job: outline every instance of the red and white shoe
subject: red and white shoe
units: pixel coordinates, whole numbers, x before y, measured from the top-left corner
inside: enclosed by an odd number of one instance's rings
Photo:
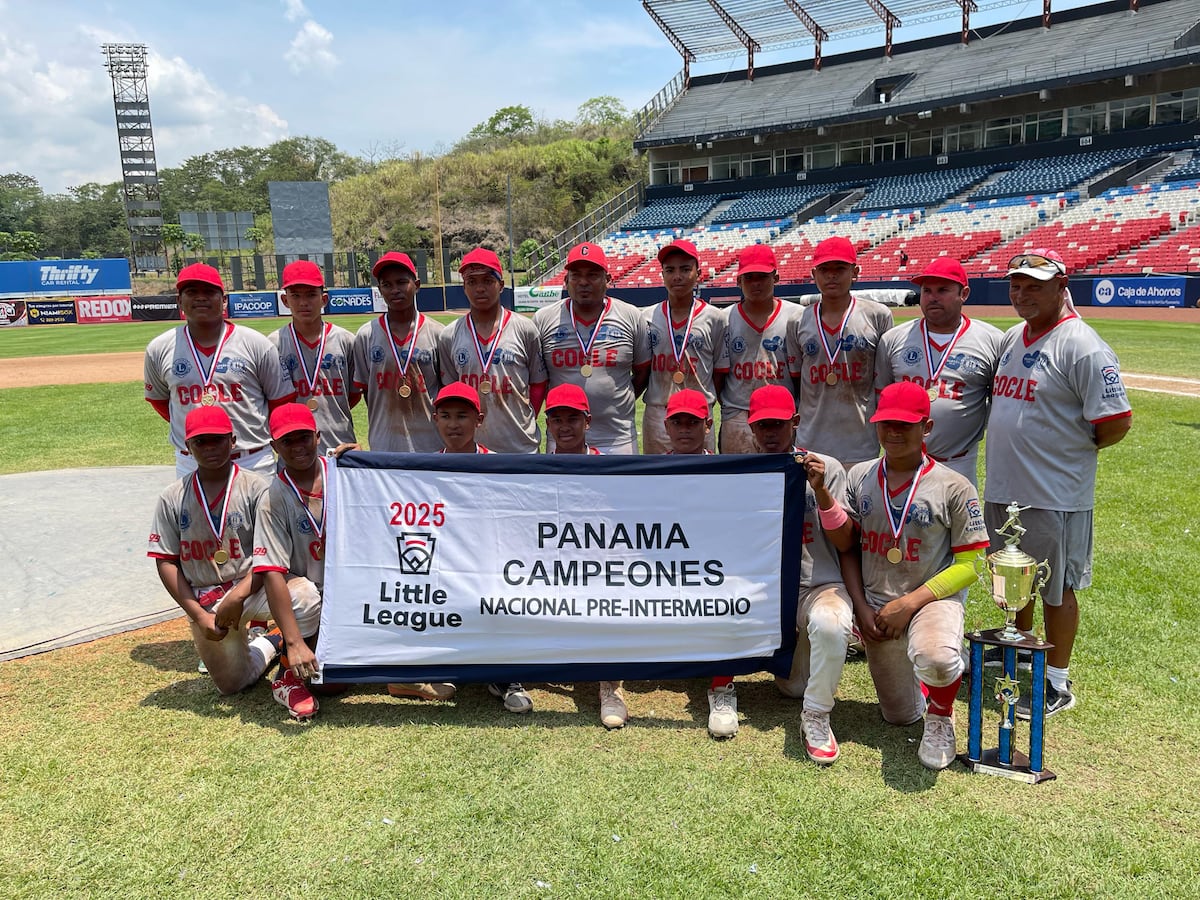
[[[291,716],[301,722],[310,721],[319,708],[319,704],[302,680],[295,675],[290,669],[285,669],[282,676],[271,684],[272,694],[275,700],[287,708]]]
[[[836,761],[841,753],[830,726],[829,713],[809,710],[802,710],[802,727],[807,755],[814,762],[821,765],[829,765]]]

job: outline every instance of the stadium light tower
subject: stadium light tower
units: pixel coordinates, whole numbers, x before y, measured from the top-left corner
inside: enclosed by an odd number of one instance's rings
[[[102,48],[113,85],[113,98],[120,153],[126,215],[130,238],[130,253],[135,271],[146,269],[164,269],[166,264],[162,235],[163,218],[147,86],[146,44],[103,44]]]

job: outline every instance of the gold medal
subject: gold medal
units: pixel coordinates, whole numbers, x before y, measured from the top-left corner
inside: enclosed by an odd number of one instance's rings
[[[484,379],[480,381],[478,388],[478,393],[485,395],[490,393],[492,388],[489,380]]]
[[[886,557],[889,562],[894,565],[899,564],[903,558],[903,553],[899,547],[892,547],[887,552]]]
[[[319,402],[315,397],[311,397],[307,402],[306,405],[309,410],[314,412],[318,410],[319,406]]]
[[[838,382],[839,379],[837,373],[832,371],[827,374],[825,381],[827,385],[831,386],[835,386]]]
[[[683,384],[685,380],[685,374],[681,371],[677,370],[672,374],[672,379],[675,384]]]
[[[201,400],[202,405],[210,407],[216,405],[217,401],[217,397],[215,393],[210,390],[208,390],[203,393]]]
[[[585,362],[580,368],[580,373],[584,378],[588,378],[592,375],[593,369],[591,365]]]
[[[229,561],[229,553],[223,549],[217,549],[213,555],[213,561],[219,565],[223,565]]]
[[[412,389],[408,383],[402,383],[398,389],[399,396],[403,398],[407,398],[412,394]]]
[[[928,388],[927,394],[931,403],[938,398],[938,388],[935,386]]]

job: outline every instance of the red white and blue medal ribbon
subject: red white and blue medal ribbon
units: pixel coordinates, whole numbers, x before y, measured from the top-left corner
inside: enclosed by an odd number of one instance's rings
[[[311,376],[307,365],[301,345],[301,340],[293,323],[289,323],[289,328],[306,384],[309,390],[309,396],[315,398],[316,390],[316,383],[319,377],[320,363],[323,358],[327,337],[332,328],[332,323],[325,323],[317,349]],[[309,409],[316,409],[313,405]]]
[[[930,338],[926,321],[922,318],[919,326],[924,347],[927,367],[929,375],[928,388],[931,401],[936,399],[940,375],[956,344],[971,324],[967,317],[963,316],[961,325],[952,338],[949,344],[945,349],[936,367],[934,365],[934,348]]]
[[[203,510],[213,536],[217,543],[217,549],[214,553],[213,560],[218,566],[228,562],[229,556],[222,546],[227,517],[228,508],[231,501],[233,483],[239,470],[238,464],[232,463],[224,493],[219,519],[213,519],[211,507],[200,480],[198,472],[193,474],[193,488]]]
[[[408,395],[402,388],[407,386],[407,371],[411,363],[414,353],[418,335],[425,321],[425,317],[418,311],[408,339],[403,344],[409,348],[403,364],[401,364],[399,351],[387,321],[385,313],[380,315],[380,323],[387,337],[389,346],[403,382],[401,393],[403,397]]]
[[[816,305],[816,321],[818,335],[831,369],[826,379],[828,384],[833,385],[837,383],[838,377],[836,372],[832,370],[836,362],[836,358],[842,351],[842,339],[846,325],[855,307],[856,301],[853,296],[838,327],[836,342],[837,352],[831,351],[826,335],[826,330],[821,315],[821,308],[822,302],[818,301]]]
[[[314,517],[308,504],[305,500],[303,494],[285,469],[279,473],[280,478],[285,481],[295,496],[304,511],[318,538],[324,540],[327,517],[327,507],[322,497],[320,522]],[[327,462],[325,457],[319,457],[322,469],[322,489],[327,482]]]
[[[491,340],[491,346],[485,361],[482,342],[478,335],[473,322],[468,313],[468,329],[475,347],[482,371],[482,376],[485,381],[488,377],[489,369],[499,346],[502,333],[512,314],[505,308],[499,325]],[[487,389],[481,392],[488,393]]]
[[[588,377],[592,374],[591,357],[591,351],[604,319],[611,307],[611,298],[606,298],[604,307],[593,328],[590,336],[586,342],[579,331],[571,300],[567,299],[567,309],[572,321],[572,326],[583,354],[584,360],[580,368],[581,375]]]
[[[928,461],[922,453],[920,464],[914,474],[909,491],[898,518],[891,503],[887,480],[886,458],[881,458],[877,471],[885,507],[887,511],[889,527],[893,538],[893,545],[886,553],[888,561],[893,564],[899,564],[905,555],[900,547],[900,541],[906,520],[920,482],[923,477]]]
[[[703,302],[694,300],[689,311],[682,341],[677,348],[675,339],[676,333],[675,327],[671,317],[668,301],[663,302],[663,312],[671,337],[670,345],[675,364],[674,372],[680,376],[675,383],[683,383],[683,368],[680,362],[686,353],[687,347],[695,316],[698,308],[703,306]]]
[[[211,385],[216,373],[216,367],[220,359],[223,349],[233,332],[233,325],[226,324],[223,334],[216,347],[210,367],[206,372],[199,352],[188,327],[184,326],[184,333],[185,339],[197,367],[197,371],[202,381],[202,404],[208,406],[215,405],[217,398],[216,392]]]

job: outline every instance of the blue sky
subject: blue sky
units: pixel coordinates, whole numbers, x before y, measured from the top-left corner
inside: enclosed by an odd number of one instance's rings
[[[99,47],[104,42],[145,43],[149,51],[149,92],[159,166],[172,166],[205,151],[246,144],[265,145],[286,136],[323,136],[354,155],[440,151],[502,107],[521,103],[545,118],[573,118],[579,104],[594,96],[614,94],[632,109],[642,105],[679,71],[681,60],[636,0],[457,0],[449,3],[351,0],[208,0],[204,3],[72,0],[0,0],[0,174],[17,171],[36,177],[48,193],[89,181],[111,182],[120,178],[111,89]],[[971,20],[979,26],[1041,14],[1041,0],[1027,0],[980,10]],[[896,30],[897,41],[957,30],[957,17],[934,24]],[[880,36],[825,43],[825,57],[867,45],[883,46]],[[757,57],[757,65],[811,56],[812,45]],[[734,69],[745,63],[726,58],[694,66],[694,72]],[[1055,10],[1088,5],[1096,0],[1054,0]]]

